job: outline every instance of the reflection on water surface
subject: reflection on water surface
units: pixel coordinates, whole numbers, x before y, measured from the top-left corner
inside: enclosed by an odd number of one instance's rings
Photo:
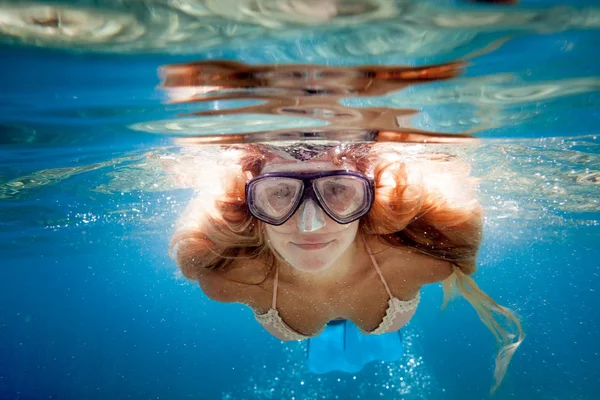
[[[412,128],[410,124],[410,115],[417,114],[418,110],[381,107],[349,107],[343,104],[347,99],[387,95],[415,84],[450,79],[461,73],[462,63],[456,63],[419,67],[393,67],[381,66],[335,67],[304,65],[258,65],[252,66],[237,62],[219,61],[209,61],[165,66],[161,70],[163,81],[162,87],[166,92],[169,101],[177,103],[190,103],[211,102],[207,110],[184,115],[184,120],[157,121],[150,123],[135,125],[134,129],[153,131],[161,130],[178,134],[198,134],[192,139],[188,138],[180,143],[221,143],[303,139],[308,140],[384,141],[425,142],[464,141],[469,135],[435,133]],[[271,129],[267,130],[262,126],[256,126],[258,130],[240,135],[210,135],[210,130],[215,128],[209,125],[203,130],[203,117],[227,116],[242,118],[250,131],[253,126],[243,115],[284,116],[296,120],[300,117],[319,122],[327,127],[298,130],[292,130],[293,126],[278,127],[276,122],[267,118]],[[242,107],[220,107],[239,99],[254,100],[254,105]]]

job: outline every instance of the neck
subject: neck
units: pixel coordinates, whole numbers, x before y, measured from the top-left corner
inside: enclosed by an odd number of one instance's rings
[[[309,272],[300,270],[284,262],[278,263],[279,273],[280,279],[297,284],[306,284],[313,285],[333,283],[348,278],[352,273],[356,272],[356,256],[359,245],[360,238],[358,234],[352,243],[341,256],[328,267],[320,271],[313,271]]]

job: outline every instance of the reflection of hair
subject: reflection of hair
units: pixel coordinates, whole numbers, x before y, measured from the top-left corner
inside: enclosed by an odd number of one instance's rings
[[[369,214],[361,219],[361,232],[375,234],[391,246],[408,246],[428,255],[451,262],[455,271],[444,283],[444,306],[447,302],[452,288],[456,288],[471,304],[502,346],[496,360],[494,391],[501,382],[511,357],[523,338],[523,332],[518,320],[511,311],[499,305],[481,290],[470,276],[476,269],[476,256],[481,241],[482,225],[482,211],[475,197],[476,180],[471,177],[468,165],[457,157],[436,153],[420,154],[403,150],[398,146],[377,144],[351,146],[345,149],[330,152],[332,163],[353,165],[358,171],[373,176],[375,183],[375,201]],[[197,219],[195,226],[182,227],[174,235],[171,245],[182,273],[190,279],[197,280],[204,268],[224,272],[234,259],[245,258],[262,260],[272,267],[276,260],[264,236],[262,222],[251,216],[246,206],[244,189],[247,178],[257,176],[274,155],[256,146],[246,145],[232,149],[240,152],[239,162],[242,172],[229,180],[221,197],[216,200],[211,210],[197,211],[202,215],[189,215],[184,218]],[[513,328],[511,333],[504,328],[503,322],[509,322]]]

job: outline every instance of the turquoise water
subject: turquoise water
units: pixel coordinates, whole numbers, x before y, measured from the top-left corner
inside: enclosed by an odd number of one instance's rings
[[[515,356],[495,399],[596,399],[600,390],[599,297],[600,222],[599,55],[600,3],[586,1],[566,3],[525,1],[511,5],[437,1],[423,2],[396,1],[340,2],[338,14],[276,8],[276,2],[197,2],[119,1],[98,5],[94,2],[54,3],[51,10],[32,3],[0,2],[0,239],[0,399],[67,398],[324,399],[486,399],[493,369],[494,339],[464,300],[456,300],[441,312],[441,289],[436,285],[424,288],[418,313],[403,331],[406,354],[397,364],[370,364],[358,374],[312,375],[306,368],[306,343],[282,343],[262,331],[246,306],[211,302],[197,286],[182,279],[167,252],[174,224],[192,195],[204,161],[218,156],[219,150],[193,144],[212,136],[227,141],[235,134],[279,140],[284,132],[294,132],[294,138],[363,139],[385,127],[393,140],[409,137],[413,145],[450,152],[468,160],[480,182],[479,195],[486,212],[484,241],[478,260],[477,282],[484,290],[520,315],[527,337]],[[273,80],[270,84],[211,92],[208,84],[165,85],[165,74],[178,64],[195,62],[205,68],[217,60],[232,60],[247,66],[284,65],[303,73],[292,86]],[[458,63],[454,76],[409,83],[379,92],[348,92],[339,96],[318,94],[321,104],[306,106],[317,88],[338,89],[335,78],[314,78],[328,66],[349,75],[364,65],[415,68]],[[273,95],[278,102],[290,96],[290,88],[302,88],[303,117],[261,106]]]

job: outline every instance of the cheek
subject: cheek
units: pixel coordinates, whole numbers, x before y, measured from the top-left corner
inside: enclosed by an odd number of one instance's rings
[[[288,235],[293,233],[298,232],[295,215],[291,218],[283,224],[278,226],[273,226],[269,225],[266,231],[275,237],[281,237],[284,235]]]
[[[291,232],[285,226],[287,223],[281,226],[273,226],[267,225],[265,229],[265,235],[267,240],[274,249],[281,252],[283,244],[287,241],[289,241],[290,234]]]
[[[298,235],[303,233],[298,229],[296,219],[293,217],[280,226],[267,225],[265,230],[267,238],[275,247],[278,243],[280,247],[287,241],[291,240]],[[338,224],[327,216],[326,217],[326,222],[324,227],[318,232],[324,234],[328,233],[332,234],[342,242],[352,242],[357,233],[359,225],[359,221],[356,221],[349,224]]]
[[[353,223],[344,225],[336,223],[335,221],[331,221],[334,223],[328,226],[328,231],[335,234],[341,236],[339,237],[344,238],[347,236],[353,236],[357,231],[358,224]]]
[[[353,242],[356,237],[358,233],[359,222],[357,221],[347,225],[343,225],[344,230],[339,233],[340,241],[346,248]]]
[[[286,236],[289,238],[293,237],[294,235],[303,234],[298,227],[298,216],[294,215],[290,219],[280,226],[273,226],[269,225],[267,228],[267,234],[272,236],[272,241],[275,241],[277,237],[282,241]],[[319,233],[327,233],[343,235],[350,234],[351,236],[353,231],[355,234],[359,224],[358,221],[348,224],[343,225],[336,222],[324,213],[323,214],[325,221],[325,226],[319,230]]]

